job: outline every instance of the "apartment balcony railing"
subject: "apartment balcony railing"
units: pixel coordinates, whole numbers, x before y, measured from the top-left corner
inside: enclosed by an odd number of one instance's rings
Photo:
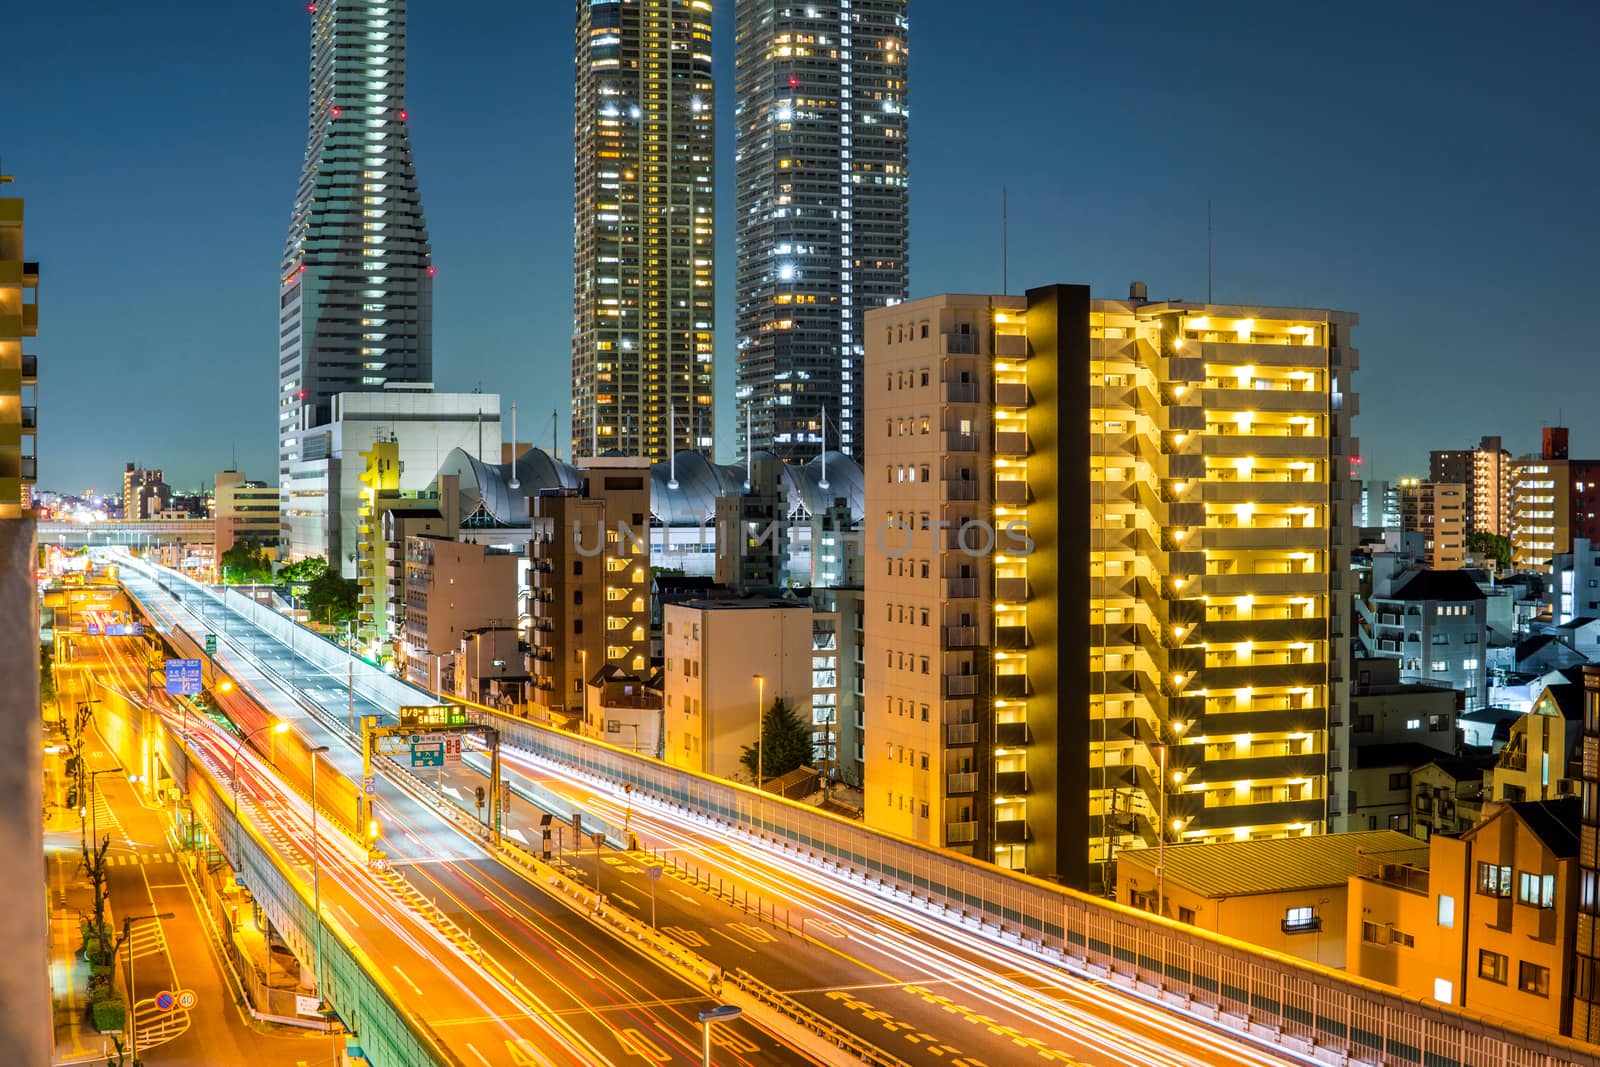
[[[946,451],[956,453],[972,453],[978,451],[977,436],[971,433],[961,433],[957,431],[946,431]]]
[[[945,587],[944,591],[945,599],[972,599],[978,597],[978,584],[976,578],[948,578],[944,580]]]
[[[966,626],[944,626],[944,634],[946,647],[956,649],[976,647],[978,642],[977,637],[978,632],[976,627]]]
[[[1006,722],[996,724],[996,743],[1002,747],[1020,747],[1031,743],[1031,732],[1026,722]]]
[[[37,380],[37,355],[25,354],[22,356],[21,369],[24,384],[31,384]]]
[[[996,793],[1003,795],[1012,795],[1025,794],[1031,790],[1031,781],[1026,771],[997,772],[996,779]]]
[[[946,791],[949,796],[973,794],[977,788],[977,774],[969,772],[948,773]]]
[[[944,680],[945,697],[962,697],[975,696],[977,692],[977,675],[947,675]]]
[[[962,382],[956,381],[945,383],[945,399],[947,403],[976,403],[978,399],[978,387],[976,382],[970,381]]]
[[[995,823],[996,837],[996,842],[1001,844],[1024,843],[1031,839],[1031,835],[1027,822],[1023,820],[1000,820]]]
[[[31,430],[37,428],[37,416],[36,407],[32,406],[23,406],[21,409],[21,425],[24,430]]]
[[[965,479],[953,479],[944,481],[945,499],[959,501],[972,501],[978,499],[978,484],[975,480]]]
[[[977,740],[977,723],[954,723],[946,724],[946,745],[950,747],[957,747],[973,745]]]
[[[948,845],[970,844],[976,841],[978,823],[974,821],[961,821],[959,822],[947,822],[946,827],[946,840]]]
[[[941,348],[944,355],[975,355],[977,351],[976,335],[970,334],[943,333],[941,337]]]

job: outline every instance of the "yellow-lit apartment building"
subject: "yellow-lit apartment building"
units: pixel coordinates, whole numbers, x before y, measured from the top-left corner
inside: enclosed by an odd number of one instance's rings
[[[0,518],[18,518],[31,511],[33,485],[36,477],[36,355],[23,353],[23,340],[37,336],[39,264],[23,260],[24,202],[21,198],[0,198]],[[11,179],[0,175],[0,184]]]
[[[1315,833],[1337,812],[1346,760],[1339,737],[1346,691],[1349,525],[1354,313],[1148,301],[1137,284],[1128,300],[1091,299],[1088,287],[1054,285],[1016,296],[942,295],[870,312],[866,334],[866,818],[869,825],[1075,885],[1105,888],[1117,850],[1157,842],[1211,841]]]

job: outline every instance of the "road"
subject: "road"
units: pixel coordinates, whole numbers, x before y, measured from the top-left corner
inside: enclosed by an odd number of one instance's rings
[[[884,896],[835,872],[662,805],[622,795],[608,786],[509,749],[502,752],[508,782],[524,792],[541,786],[617,826],[626,824],[675,871],[655,885],[654,905],[660,927],[727,972],[748,971],[766,985],[910,1064],[1001,1067],[1024,1055],[1043,1062],[1182,1067],[1197,1063],[1279,1064],[1299,1059],[1111,986],[1103,985],[956,921]],[[392,721],[393,708],[377,708],[229,609],[225,626],[274,675],[299,681],[300,692],[331,716],[379,714]],[[613,901],[645,920],[652,899],[647,857],[603,856],[602,888]],[[445,795],[470,810],[474,789],[485,780],[469,763],[440,776]],[[520,803],[513,808],[510,825],[527,840],[538,841],[537,813]],[[210,611],[213,629],[222,624],[223,609],[190,595],[179,606],[167,598],[161,610]],[[593,883],[593,851],[571,861],[574,877]],[[299,704],[284,704],[279,714],[309,716]],[[709,881],[714,892],[705,892],[680,873]],[[159,599],[165,595],[146,582],[138,594]]]
[[[707,993],[641,955],[623,949],[615,937],[462,834],[427,806],[382,780],[375,799],[383,829],[379,843],[398,879],[376,879],[366,868],[366,850],[335,825],[338,815],[325,811],[319,827],[321,888],[324,906],[342,920],[371,958],[390,966],[385,976],[403,996],[409,992],[431,1027],[469,1062],[691,1063],[700,1062],[701,1029],[695,1015],[717,1003]],[[293,782],[299,791],[288,791],[276,780],[290,769],[289,748],[329,747],[322,773],[360,781],[360,754],[290,697],[231,637],[224,636],[219,661],[239,687],[221,701],[234,720],[251,724],[264,721],[263,706],[293,724],[293,733],[281,739],[269,731],[260,739],[267,751],[240,748],[240,811],[254,826],[270,828],[289,862],[308,883],[311,879],[309,782]],[[806,1064],[815,1062],[742,1020],[715,1028],[721,1063]],[[186,716],[194,747],[208,756],[220,779],[228,781],[234,739],[207,716]],[[136,654],[124,652],[120,673],[123,685],[141,691],[146,667]],[[187,614],[185,605],[169,600],[151,613],[169,631]],[[127,585],[148,604],[155,603],[156,587],[125,574]],[[186,719],[169,710],[170,728],[181,732]]]

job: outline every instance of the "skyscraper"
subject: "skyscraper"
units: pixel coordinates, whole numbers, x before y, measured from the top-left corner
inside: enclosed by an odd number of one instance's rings
[[[863,316],[870,309],[897,303],[907,296],[907,0],[737,0],[736,199],[738,394],[740,405],[753,404],[752,440],[787,460],[814,456],[824,441],[860,460],[862,452]]]
[[[580,457],[614,450],[655,460],[686,448],[710,450],[713,444],[714,216],[714,116],[710,0],[578,0],[576,24],[574,322],[572,357],[572,454]]]
[[[279,403],[280,483],[286,500],[293,495],[289,468],[300,455],[298,433],[329,421],[333,397],[342,392],[375,392],[390,384],[428,382],[432,379],[432,276],[431,255],[409,143],[405,102],[406,0],[323,0],[312,6],[310,91],[307,150],[280,273]]]

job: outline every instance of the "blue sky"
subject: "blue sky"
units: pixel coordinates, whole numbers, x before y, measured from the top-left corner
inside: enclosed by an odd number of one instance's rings
[[[998,289],[1000,187],[1010,188],[1011,286],[1083,281],[1111,297],[1141,278],[1154,298],[1205,297],[1206,203],[1213,202],[1217,300],[1358,310],[1362,452],[1372,477],[1426,470],[1426,451],[1500,433],[1515,452],[1536,448],[1540,425],[1565,418],[1576,455],[1600,455],[1600,435],[1588,418],[1600,399],[1594,303],[1600,137],[1592,52],[1600,11],[1593,3],[1406,5],[1084,3],[1020,0],[980,7],[954,0],[911,0],[911,294]],[[67,491],[113,485],[124,461],[164,467],[177,483],[194,484],[237,459],[249,474],[274,478],[276,275],[305,142],[308,14],[298,0],[256,0],[205,7],[168,0],[93,3],[29,5],[7,16],[17,42],[9,77],[22,102],[0,116],[0,164],[28,203],[28,256],[42,260],[40,485]],[[436,262],[435,369],[441,389],[497,391],[520,406],[523,436],[548,445],[550,410],[566,411],[571,315],[572,4],[563,0],[411,0],[408,110]],[[732,433],[732,221],[726,209],[719,237],[719,418],[725,443]],[[718,0],[719,110],[732,110],[732,0]],[[720,190],[731,195],[731,129],[722,127]]]

